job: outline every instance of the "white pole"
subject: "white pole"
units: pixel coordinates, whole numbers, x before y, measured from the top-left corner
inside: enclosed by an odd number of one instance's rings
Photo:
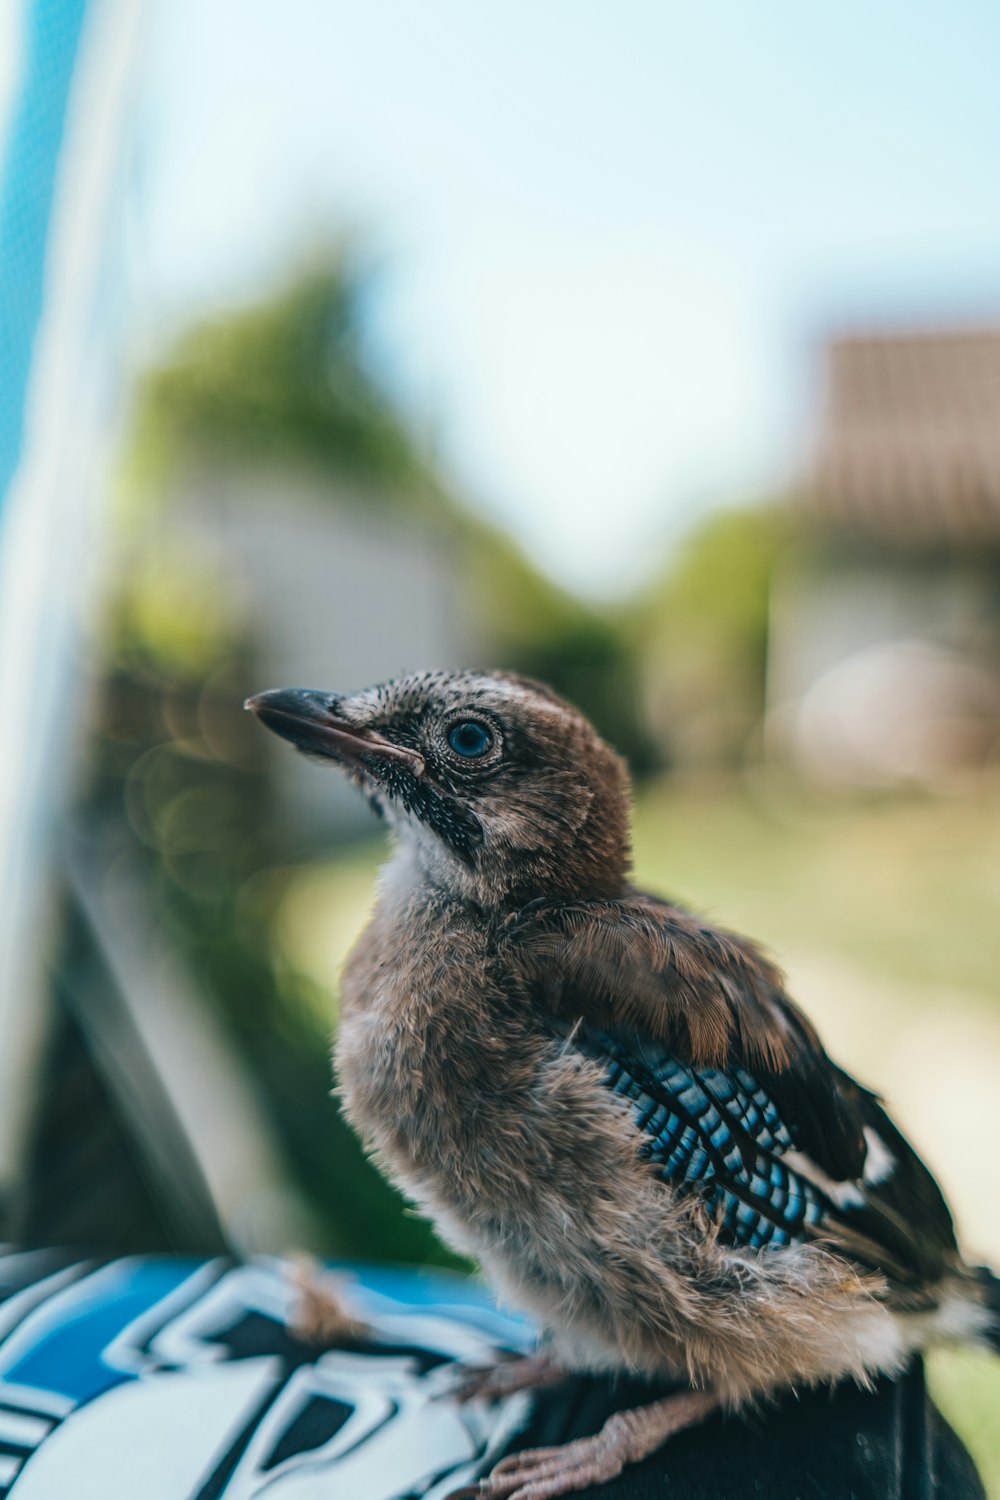
[[[0,53],[9,59],[0,79],[0,292],[19,318],[0,345],[0,389],[10,415],[0,455],[0,1192],[16,1169],[30,1096],[31,1067],[39,1043],[48,954],[46,936],[52,854],[79,741],[79,626],[93,568],[95,528],[113,429],[114,330],[107,274],[141,17],[143,0],[17,0],[0,19]],[[48,212],[41,210],[49,175],[51,183]]]

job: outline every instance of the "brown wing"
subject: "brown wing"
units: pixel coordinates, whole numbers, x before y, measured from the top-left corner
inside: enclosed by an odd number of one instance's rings
[[[782,973],[750,941],[704,923],[677,907],[637,891],[620,899],[561,904],[536,901],[512,918],[502,936],[504,957],[537,999],[555,1014],[570,1019],[582,1016],[595,1025],[633,1030],[665,1045],[696,1066],[744,1066],[758,1078],[782,1082],[782,1114],[795,1121],[799,1141],[832,1177],[860,1176],[865,1156],[863,1125],[849,1092],[841,1086],[812,1026],[784,992]]]
[[[796,1147],[832,1185],[861,1182],[874,1130],[893,1163],[881,1181],[865,1184],[863,1198],[834,1215],[832,1233],[845,1252],[862,1262],[924,1281],[940,1276],[944,1257],[955,1250],[950,1214],[932,1177],[883,1111],[877,1097],[832,1063],[811,1024],[785,992],[782,974],[752,942],[704,923],[682,909],[637,891],[619,899],[562,904],[537,900],[510,919],[501,936],[502,956],[537,1002],[570,1023],[579,1017],[602,1029],[648,1037],[697,1067],[744,1068],[760,1082],[776,1105]]]

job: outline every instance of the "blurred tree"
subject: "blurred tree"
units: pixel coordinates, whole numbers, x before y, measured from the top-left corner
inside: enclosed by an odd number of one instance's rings
[[[367,481],[374,495],[387,501],[403,487],[408,505],[444,505],[431,467],[367,367],[364,351],[363,312],[366,279],[358,257],[345,248],[321,265],[313,267],[271,299],[206,322],[188,332],[162,364],[147,373],[139,389],[132,453],[144,477],[201,454],[226,458],[272,459],[285,464],[308,464]]]
[[[717,512],[686,538],[662,574],[635,607],[631,628],[642,641],[643,673],[652,731],[679,770],[730,770],[744,762],[750,740],[763,719],[765,701],[770,593],[773,571],[791,543],[789,519],[783,506],[773,504]]]
[[[455,588],[467,600],[467,613],[492,654],[489,663],[540,676],[579,705],[640,772],[657,763],[652,742],[642,723],[637,644],[615,612],[598,610],[557,587],[528,560],[505,534],[474,516],[443,480],[433,459],[413,435],[367,365],[364,329],[368,279],[358,254],[346,246],[266,302],[208,322],[189,332],[165,361],[147,375],[140,388],[128,467],[132,492],[150,493],[173,468],[206,456],[218,462],[274,461],[362,482],[356,488],[341,484],[329,489],[330,502],[403,511],[432,520],[456,547]]]

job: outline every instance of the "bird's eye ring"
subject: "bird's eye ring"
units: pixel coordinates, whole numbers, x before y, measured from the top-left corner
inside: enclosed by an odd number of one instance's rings
[[[461,720],[451,726],[447,734],[447,740],[450,747],[458,756],[467,759],[480,758],[490,750],[494,742],[494,736],[490,728],[479,720]]]

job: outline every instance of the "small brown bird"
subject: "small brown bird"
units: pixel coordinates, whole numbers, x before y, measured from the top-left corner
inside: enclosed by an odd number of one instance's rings
[[[933,1179],[873,1095],[830,1061],[809,1021],[786,995],[780,973],[755,946],[629,884],[629,791],[624,764],[579,713],[542,685],[499,672],[420,674],[349,696],[283,688],[248,700],[264,724],[303,751],[344,766],[396,836],[372,918],[346,967],[335,1061],[347,1114],[386,1172],[431,1217],[449,1244],[477,1258],[504,1298],[530,1312],[550,1336],[552,1353],[498,1372],[492,1390],[548,1380],[561,1368],[685,1375],[689,1389],[611,1418],[594,1437],[505,1459],[475,1492],[484,1497],[546,1500],[607,1479],[720,1406],[732,1408],[789,1387],[900,1372],[912,1354],[938,1339],[1000,1344],[1000,1281],[960,1259],[949,1211]]]

